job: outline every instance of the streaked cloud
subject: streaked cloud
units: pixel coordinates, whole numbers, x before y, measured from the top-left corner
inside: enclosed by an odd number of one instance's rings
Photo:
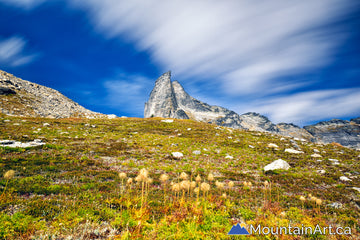
[[[248,111],[256,111],[267,115],[275,122],[283,121],[300,123],[335,117],[345,117],[360,113],[358,103],[350,104],[352,97],[359,97],[359,88],[343,89],[352,85],[336,85],[340,89],[326,90],[326,84],[320,84],[317,77],[297,77],[326,67],[337,60],[339,49],[344,48],[344,42],[351,32],[342,25],[341,21],[349,14],[360,6],[358,2],[353,0],[297,1],[276,0],[272,1],[259,0],[255,3],[250,0],[239,1],[235,0],[222,1],[208,0],[191,1],[187,0],[101,0],[59,0],[67,3],[76,10],[81,9],[87,14],[94,30],[106,38],[126,40],[136,46],[137,50],[148,53],[156,66],[166,71],[170,69],[177,80],[189,87],[188,91],[203,100],[235,110],[240,113]],[[153,85],[154,79],[148,79],[144,76],[121,73],[110,79],[102,79],[108,95],[103,104],[129,109],[135,114],[142,113],[144,104]],[[29,9],[45,1],[37,0],[0,0],[0,3],[6,3]],[[18,56],[14,47],[13,53],[7,51],[7,55]]]
[[[318,121],[320,119],[341,118],[345,118],[351,116],[355,113],[360,113],[360,88],[354,88],[352,89],[318,90],[314,91],[303,92],[286,96],[262,100],[253,102],[247,107],[247,111],[256,111],[266,115],[273,121],[277,123],[282,122],[291,122],[304,125],[310,122]]]
[[[339,31],[335,33],[330,29],[321,27],[345,15],[350,10],[353,2],[348,0],[308,1],[287,1],[283,0],[254,2],[250,1],[195,1],[179,0],[169,1],[149,0],[143,1],[139,0],[129,1],[107,0],[103,1],[91,0],[87,1],[73,0],[72,3],[87,10],[96,29],[110,37],[116,37],[127,38],[135,43],[139,50],[149,51],[154,60],[165,69],[171,69],[175,73],[184,77],[217,78],[224,91],[228,94],[236,95],[243,94],[252,94],[266,90],[275,82],[277,78],[300,73],[328,64],[331,60],[336,48],[346,36]],[[286,89],[297,86],[289,80],[282,85],[289,85]]]
[[[6,39],[0,39],[0,62],[2,65],[6,65],[14,67],[24,65],[29,63],[35,59],[38,55],[36,54],[27,54],[26,51],[26,40],[23,38],[18,36],[14,36]]]

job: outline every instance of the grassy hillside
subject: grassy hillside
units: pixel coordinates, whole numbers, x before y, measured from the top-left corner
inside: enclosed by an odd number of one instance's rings
[[[359,152],[339,146],[297,142],[304,154],[285,153],[285,148],[293,148],[290,139],[268,134],[230,129],[188,120],[175,120],[171,123],[161,122],[161,118],[147,119],[126,118],[110,120],[23,118],[0,115],[0,140],[8,139],[25,142],[40,139],[47,144],[29,149],[0,147],[0,239],[230,239],[227,234],[234,223],[241,223],[268,226],[327,226],[351,227],[352,239],[359,239],[360,193],[352,187],[360,187],[360,173]],[[291,167],[288,171],[263,172],[264,166],[280,158],[288,162]],[[351,236],[329,235],[305,235],[301,236],[283,235],[279,239],[349,239]],[[246,237],[232,237],[236,239],[276,239],[276,236],[253,235]],[[183,158],[174,158],[171,152],[182,152]],[[320,158],[311,157],[315,149],[319,150]],[[336,202],[342,205],[338,209],[328,205]],[[347,176],[351,181],[340,181],[341,176]],[[278,148],[267,147],[269,143],[277,144]],[[15,170],[14,178],[8,170]],[[202,181],[195,181],[198,174]],[[326,170],[322,174],[317,170]]]

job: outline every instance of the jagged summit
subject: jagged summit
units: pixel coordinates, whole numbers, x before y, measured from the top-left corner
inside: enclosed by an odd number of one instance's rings
[[[173,118],[188,119],[187,115],[180,109],[178,109],[178,105],[176,100],[174,91],[173,86],[171,82],[171,72],[169,71],[160,76],[155,82],[155,86],[151,93],[148,101],[145,105],[144,114],[145,117],[151,117],[158,116],[168,118]]]
[[[23,116],[40,117],[61,118],[72,117],[82,117],[93,118],[105,116],[105,115],[90,111],[91,110],[86,109],[57,91],[53,89],[18,78],[7,72],[0,70],[0,103],[1,101],[0,110],[1,112],[9,115]]]
[[[218,106],[213,106],[198,100],[189,95],[178,81],[171,81],[171,72],[169,71],[158,78],[148,100],[149,101],[145,103],[144,118],[153,117],[175,118],[182,119],[191,119],[204,122],[214,123],[218,125],[240,129],[245,129],[259,131],[266,131],[276,133],[283,133],[284,135],[310,139],[309,134],[305,131],[299,131],[302,129],[294,125],[292,128],[279,128],[266,117],[257,113],[250,112],[240,115],[228,109]]]
[[[155,86],[151,92],[149,99],[145,104],[144,118],[155,117],[186,119],[191,119],[199,121],[212,123],[223,126],[240,129],[244,129],[256,131],[268,132],[285,136],[326,143],[333,142],[338,142],[345,146],[360,148],[360,118],[353,119],[350,121],[336,120],[332,120],[301,128],[291,123],[284,123],[274,124],[265,116],[258,113],[250,112],[240,115],[235,112],[225,108],[217,106],[212,106],[196,99],[189,95],[178,81],[171,81],[171,72],[169,71],[160,76],[155,82]]]

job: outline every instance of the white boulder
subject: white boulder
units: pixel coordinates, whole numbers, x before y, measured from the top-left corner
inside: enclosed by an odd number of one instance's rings
[[[352,180],[345,176],[341,176],[340,179],[342,181],[352,181]]]
[[[285,161],[281,159],[279,159],[265,166],[264,169],[265,173],[266,171],[270,171],[278,169],[288,170],[290,167],[290,165]]]
[[[315,153],[311,155],[311,157],[316,158],[321,158],[323,157],[319,154]]]
[[[184,156],[183,155],[181,152],[172,152],[172,156],[176,158],[180,158]]]
[[[305,152],[301,151],[289,148],[290,149],[285,149],[285,152],[296,154],[300,154]]]
[[[269,148],[279,148],[279,146],[273,143],[270,143],[266,146]]]
[[[172,119],[163,119],[165,120],[161,120],[161,122],[168,123],[173,123],[174,120]]]
[[[196,155],[200,155],[201,153],[201,151],[200,150],[197,150],[193,151],[193,154]]]

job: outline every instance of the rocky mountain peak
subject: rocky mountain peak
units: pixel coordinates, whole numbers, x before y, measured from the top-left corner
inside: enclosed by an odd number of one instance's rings
[[[148,101],[145,105],[144,113],[144,117],[154,117],[175,118],[188,119],[188,117],[183,110],[179,109],[178,110],[178,106],[173,86],[171,82],[171,71],[165,73],[158,78],[155,83],[155,87],[153,89],[151,93]]]
[[[210,105],[194,98],[187,93],[178,81],[171,81],[171,73],[167,72],[159,77],[155,82],[155,86],[150,95],[149,100],[145,104],[144,117],[157,117],[187,119],[189,118],[194,120],[212,123],[219,125],[233,128],[250,130],[255,131],[267,132],[300,139],[304,139],[312,141],[329,142],[337,142],[345,146],[354,146],[360,148],[360,117],[347,121],[336,119],[301,128],[291,123],[280,123],[276,125],[270,121],[267,117],[255,112],[250,112],[240,115],[235,112],[222,107]]]

